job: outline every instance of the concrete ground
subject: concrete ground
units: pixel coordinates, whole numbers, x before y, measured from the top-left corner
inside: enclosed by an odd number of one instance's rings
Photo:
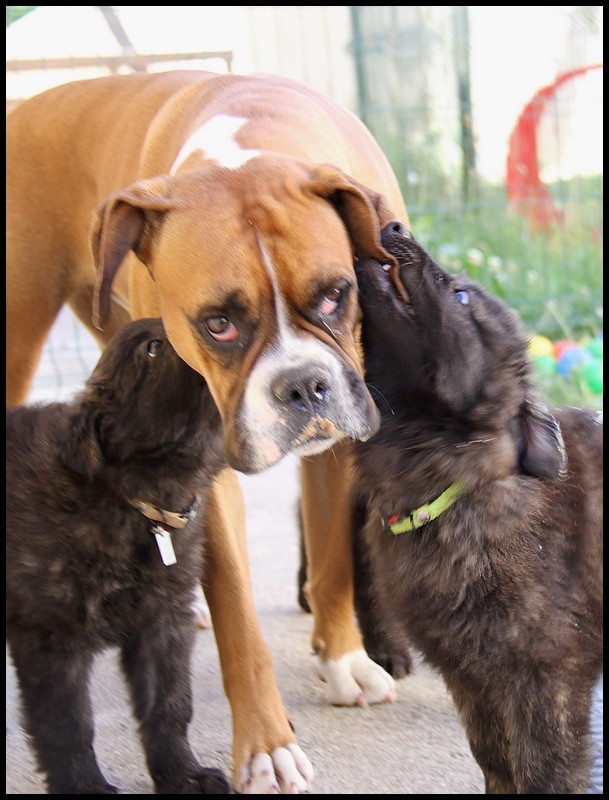
[[[483,793],[482,775],[472,758],[451,701],[440,680],[424,667],[399,683],[399,697],[395,704],[365,708],[335,708],[325,703],[323,685],[316,676],[315,660],[310,651],[311,617],[300,610],[296,600],[296,575],[298,563],[298,541],[294,510],[297,497],[296,463],[289,460],[263,474],[243,480],[249,519],[249,541],[256,604],[266,639],[273,655],[278,682],[300,742],[315,767],[315,793],[362,794],[442,793],[467,794]],[[121,675],[117,669],[116,653],[112,651],[98,658],[92,682],[97,728],[96,748],[106,777],[126,794],[152,794]],[[191,730],[191,744],[204,763],[231,770],[230,712],[222,688],[213,630],[202,630],[198,634],[193,666],[195,715]],[[12,667],[7,659],[7,794],[43,794],[43,784],[33,769],[31,755],[18,725],[18,701]]]
[[[315,766],[314,794],[484,794],[482,774],[473,759],[453,704],[440,678],[419,661],[413,674],[399,682],[397,703],[363,708],[335,708],[326,703],[310,649],[312,620],[297,604],[298,537],[295,511],[298,494],[296,460],[289,458],[264,473],[242,478],[248,516],[248,536],[255,601],[266,640],[272,652],[278,683],[301,745]],[[114,650],[98,657],[91,683],[96,722],[96,751],[105,776],[125,794],[151,794],[153,790],[146,769]],[[199,631],[193,661],[194,718],[190,731],[191,745],[204,764],[231,771],[231,724],[229,707],[223,692],[213,629]],[[46,354],[33,395],[34,399],[55,399],[70,392],[98,357],[86,336],[78,355],[71,352],[75,334],[69,317],[63,314],[53,335],[59,351]],[[44,794],[44,788],[19,725],[18,692],[10,658],[7,652],[6,794]],[[70,365],[70,377],[58,390],[54,388],[62,359]],[[597,764],[595,793],[602,793],[602,754]],[[602,687],[595,721],[602,741]]]

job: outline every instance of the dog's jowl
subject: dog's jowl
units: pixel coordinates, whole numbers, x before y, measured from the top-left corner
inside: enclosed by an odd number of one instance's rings
[[[219,769],[202,767],[189,746],[187,732],[191,717],[190,660],[195,630],[190,609],[193,590],[201,576],[203,540],[201,535],[207,487],[225,463],[220,418],[204,379],[176,355],[159,319],[144,319],[128,324],[108,345],[82,392],[71,402],[7,408],[7,637],[22,696],[23,719],[50,794],[108,794],[118,792],[102,775],[93,750],[94,726],[87,684],[94,655],[107,647],[118,646],[149,769],[157,794],[229,793],[228,783]]]
[[[367,381],[383,417],[379,434],[356,447],[357,479],[355,535],[362,538],[372,570],[377,621],[399,645],[411,641],[443,676],[463,721],[473,755],[484,773],[487,793],[585,793],[589,784],[591,696],[602,671],[602,417],[596,412],[573,408],[550,410],[537,398],[528,357],[528,342],[516,313],[464,276],[450,276],[438,267],[399,222],[384,228],[381,242],[398,263],[389,267],[364,259],[357,268],[363,314],[362,333]]]

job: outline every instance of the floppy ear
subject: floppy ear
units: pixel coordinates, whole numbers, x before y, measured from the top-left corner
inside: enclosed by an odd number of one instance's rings
[[[162,176],[157,178],[139,181],[124,189],[109,196],[99,208],[94,218],[91,231],[91,244],[97,275],[93,304],[93,323],[98,329],[103,329],[109,313],[111,287],[116,274],[127,253],[132,250],[146,266],[151,267],[151,244],[166,212],[176,205],[169,196],[173,178]]]
[[[356,258],[366,257],[373,258],[383,263],[391,263],[397,267],[394,257],[383,248],[380,241],[381,228],[395,216],[391,211],[384,196],[363,185],[333,165],[325,164],[316,167],[312,174],[311,189],[314,193],[329,200],[333,204],[346,227],[354,247]]]
[[[61,457],[64,464],[71,469],[89,479],[93,478],[103,465],[104,459],[98,429],[96,408],[97,404],[85,400],[77,406],[69,425],[67,441],[65,442]]]
[[[535,476],[555,480],[562,480],[566,477],[567,469],[567,456],[560,426],[558,422],[546,406],[537,401],[526,399],[522,406],[520,419],[522,450],[520,456],[520,465],[523,472]]]

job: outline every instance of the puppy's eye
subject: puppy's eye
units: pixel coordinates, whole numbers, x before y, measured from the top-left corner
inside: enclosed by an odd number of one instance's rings
[[[154,339],[149,342],[147,351],[149,357],[154,358],[159,354],[163,346],[163,340]]]
[[[459,303],[465,305],[469,305],[470,298],[468,292],[464,290],[455,290],[455,297]]]
[[[208,317],[204,322],[205,328],[213,339],[219,342],[231,342],[239,339],[239,331],[235,325],[225,316]]]
[[[334,287],[325,292],[322,298],[319,309],[320,313],[325,316],[329,316],[335,313],[340,305],[345,293],[344,289],[340,287]]]

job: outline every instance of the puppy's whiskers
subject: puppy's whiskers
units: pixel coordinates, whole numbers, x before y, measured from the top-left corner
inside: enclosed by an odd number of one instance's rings
[[[320,320],[321,323],[325,329],[329,332],[332,337],[336,339],[340,333],[340,331],[336,331],[329,326],[324,320]]]
[[[472,439],[465,442],[458,443],[453,446],[456,448],[462,448],[467,447],[473,444],[485,444],[494,441],[496,437],[490,437],[486,438]]]
[[[395,417],[395,413],[387,400],[380,390],[377,389],[374,385],[366,383],[366,385],[370,392],[376,394],[382,400],[386,407],[389,412]]]

